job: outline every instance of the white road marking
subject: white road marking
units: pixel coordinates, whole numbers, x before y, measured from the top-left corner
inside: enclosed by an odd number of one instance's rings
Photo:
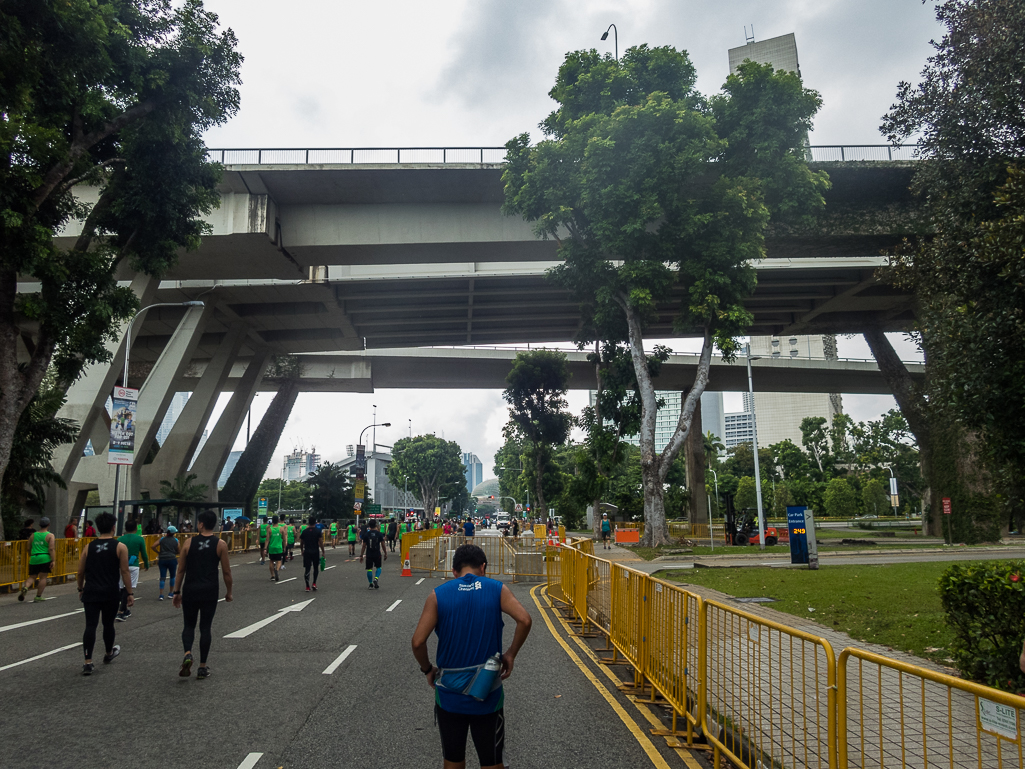
[[[310,599],[301,603],[278,610],[278,612],[272,616],[224,636],[224,638],[244,638],[279,619],[286,614],[292,612],[300,612],[316,599]]]
[[[253,769],[264,753],[249,753],[238,767],[238,769]]]
[[[223,598],[221,598],[217,600],[219,601],[217,602],[223,602],[227,599]]]
[[[48,656],[74,648],[81,648],[82,646],[81,642],[77,642],[39,655],[34,656],[18,662],[13,663],[0,667],[0,671],[2,671],[22,665]]]
[[[250,562],[246,562],[248,563],[245,565],[250,565],[258,563],[256,562],[258,561],[254,561]],[[257,755],[259,756],[263,754],[249,754],[252,755]]]
[[[285,580],[281,580],[276,584],[281,584],[292,581],[297,579],[297,577],[293,577]]]
[[[322,673],[326,675],[332,675],[337,669],[345,660],[357,647],[357,645],[353,644],[347,647]]]
[[[321,571],[326,571],[331,569],[336,568],[337,565],[334,565],[327,567]]]
[[[394,602],[386,611],[387,612],[391,612],[402,602],[402,598]]]
[[[67,613],[23,622],[6,626],[0,627],[0,632],[3,632],[20,628],[57,619],[75,615],[84,612],[84,609],[77,609],[77,610]]]
[[[425,578],[421,578],[414,584],[419,585],[426,580],[425,579]]]

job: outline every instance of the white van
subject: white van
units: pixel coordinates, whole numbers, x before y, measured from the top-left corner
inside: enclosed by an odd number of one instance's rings
[[[510,528],[511,523],[510,512],[498,511],[495,516],[496,528],[502,530]]]

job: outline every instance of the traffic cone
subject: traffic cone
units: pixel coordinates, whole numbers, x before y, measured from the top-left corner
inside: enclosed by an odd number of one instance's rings
[[[403,562],[403,569],[401,573],[401,577],[412,577],[410,559],[406,558]]]

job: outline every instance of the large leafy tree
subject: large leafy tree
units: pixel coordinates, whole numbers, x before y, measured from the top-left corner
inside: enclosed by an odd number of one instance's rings
[[[502,395],[509,406],[510,421],[526,443],[524,471],[533,487],[536,513],[543,517],[547,516],[547,501],[562,491],[561,471],[553,460],[554,448],[563,445],[568,438],[573,421],[566,398],[569,376],[565,354],[557,351],[541,349],[518,353],[506,380],[508,385]]]
[[[105,344],[136,308],[133,293],[118,285],[114,275],[122,264],[157,276],[173,263],[180,248],[195,248],[204,229],[199,216],[216,205],[217,166],[207,162],[201,133],[237,111],[240,58],[232,31],[219,31],[217,16],[204,11],[201,0],[9,0],[0,4],[0,339],[0,477],[7,468],[18,422],[49,369],[66,388],[87,363],[110,358]],[[57,237],[74,218],[82,221],[80,234],[68,245]],[[76,196],[76,185],[92,185],[97,191],[94,204]],[[19,281],[35,284],[32,291],[19,290]]]
[[[746,330],[750,317],[742,303],[756,282],[752,262],[764,256],[764,231],[771,215],[795,221],[822,206],[826,176],[809,172],[803,160],[803,139],[821,102],[817,94],[803,88],[797,75],[748,62],[728,79],[721,93],[706,102],[694,89],[695,71],[686,53],[669,48],[630,48],[620,60],[591,51],[568,53],[550,94],[560,106],[541,124],[546,138],[532,148],[526,133],[508,142],[508,163],[504,173],[506,211],[534,222],[538,236],[557,239],[564,264],[553,271],[554,277],[577,293],[585,310],[584,336],[628,343],[641,401],[640,438],[646,545],[668,542],[662,486],[688,435],[692,418],[706,385],[713,345],[729,359],[736,350],[735,336]],[[703,343],[696,380],[686,395],[675,434],[659,455],[654,448],[657,401],[643,342],[646,327],[669,319],[680,333],[701,335]]]
[[[347,471],[338,465],[330,462],[325,462],[306,478],[304,482],[308,488],[310,505],[310,509],[319,517],[339,518],[348,516],[354,505],[354,490]]]
[[[187,516],[195,509],[187,503],[204,501],[206,499],[208,488],[205,484],[195,484],[198,477],[195,473],[181,474],[172,480],[161,480],[160,485],[160,493],[163,498],[180,502],[176,507],[177,511],[177,521],[180,526],[182,515]]]
[[[922,158],[912,185],[926,202],[930,230],[895,255],[892,279],[915,295],[918,326],[928,365],[926,386],[915,386],[880,330],[867,331],[866,337],[919,444],[932,499],[934,525],[939,521],[939,497],[953,498],[955,536],[968,542],[994,533],[994,515],[983,512],[992,506],[993,479],[1003,487],[998,490],[1021,512],[1025,461],[1025,405],[1020,384],[1025,373],[1022,315],[1021,223],[1025,205],[1019,168],[1025,153],[1025,124],[1021,74],[1025,69],[1025,5],[1017,0],[944,0],[936,5],[937,18],[946,28],[916,85],[900,83],[896,102],[884,119],[882,131],[895,143],[917,135]]]
[[[460,487],[465,488],[465,468],[461,461],[461,449],[455,441],[447,441],[432,434],[400,439],[395,444],[392,451],[393,460],[389,465],[387,471],[388,478],[396,488],[402,488],[406,483],[414,495],[423,504],[426,515],[431,516],[442,498],[455,499],[460,496]]]

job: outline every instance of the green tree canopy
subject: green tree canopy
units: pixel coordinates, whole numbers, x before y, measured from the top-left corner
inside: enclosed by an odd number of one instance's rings
[[[662,487],[687,436],[694,411],[707,383],[712,347],[716,343],[728,358],[735,350],[734,336],[744,332],[751,317],[742,304],[755,285],[753,262],[764,255],[764,231],[772,212],[787,219],[811,213],[822,206],[825,175],[803,173],[803,134],[821,103],[817,94],[801,87],[798,76],[747,62],[707,107],[694,88],[695,72],[686,52],[641,46],[629,49],[619,61],[591,50],[568,53],[550,95],[559,105],[542,125],[546,138],[532,148],[526,133],[507,142],[508,162],[503,175],[506,211],[534,222],[537,236],[556,239],[563,262],[551,274],[580,298],[586,319],[580,342],[606,341],[628,343],[641,402],[640,438],[646,545],[668,542]],[[686,397],[675,433],[660,455],[653,450],[657,400],[643,341],[644,330],[656,325],[704,338],[697,376]]]
[[[857,514],[857,499],[855,491],[845,478],[833,478],[827,485],[823,499],[826,515],[835,517],[850,518]]]
[[[865,514],[882,515],[887,515],[890,511],[890,499],[887,487],[881,480],[873,478],[868,480],[862,485],[861,494],[862,502]]]
[[[338,465],[326,461],[303,481],[308,488],[308,496],[311,511],[319,518],[348,518],[354,508],[354,488],[347,471]]]
[[[0,145],[4,162],[0,164],[0,476],[6,470],[18,421],[50,367],[65,389],[87,363],[110,359],[106,344],[137,307],[130,289],[118,286],[115,275],[121,267],[158,275],[174,263],[180,249],[195,249],[205,226],[200,218],[217,204],[218,168],[207,161],[202,132],[228,119],[237,110],[240,58],[232,31],[219,31],[217,16],[205,11],[200,0],[61,0],[18,0],[0,3]],[[82,230],[71,245],[58,244],[57,236],[77,218]],[[79,184],[98,188],[94,205],[75,195]],[[31,338],[27,355],[19,361],[19,337]],[[35,280],[36,291],[18,291],[18,280]]]
[[[545,517],[548,509],[547,500],[561,492],[563,485],[558,467],[553,461],[553,448],[565,444],[574,419],[567,409],[566,394],[570,375],[566,363],[566,354],[556,351],[540,349],[518,353],[506,380],[507,386],[502,396],[509,405],[510,420],[527,444],[527,451],[522,455],[525,460],[524,469],[533,485],[536,514]]]
[[[459,494],[459,487],[465,487],[465,468],[461,461],[461,451],[458,444],[429,434],[400,439],[395,444],[392,451],[393,460],[388,466],[387,475],[393,485],[400,489],[406,483],[414,495],[424,505],[425,515],[432,516],[441,498],[455,499]]]

